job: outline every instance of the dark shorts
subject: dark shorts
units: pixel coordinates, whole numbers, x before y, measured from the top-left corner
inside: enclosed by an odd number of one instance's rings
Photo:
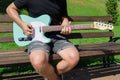
[[[53,39],[50,43],[46,44],[42,42],[38,41],[31,42],[28,46],[28,53],[30,53],[35,50],[41,50],[45,51],[49,53],[53,52],[54,53],[58,53],[59,51],[69,47],[76,47],[74,45],[64,38],[58,38],[60,39],[56,38],[58,39]]]

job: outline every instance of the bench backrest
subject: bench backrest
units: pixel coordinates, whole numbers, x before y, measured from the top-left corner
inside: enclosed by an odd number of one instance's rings
[[[79,38],[92,38],[105,37],[109,37],[110,38],[114,35],[112,31],[108,30],[104,30],[106,31],[98,32],[99,31],[93,32],[95,31],[89,32],[77,32],[76,34],[76,32],[66,36],[66,37],[70,39]],[[70,16],[71,21],[74,22],[87,22],[102,21],[108,22],[112,21],[112,18],[110,16]],[[12,21],[7,15],[1,15],[0,18],[0,33],[4,33],[11,32],[13,31],[12,24],[11,25]],[[13,36],[12,35],[10,36],[0,36],[0,42],[13,42],[14,40],[13,41]]]

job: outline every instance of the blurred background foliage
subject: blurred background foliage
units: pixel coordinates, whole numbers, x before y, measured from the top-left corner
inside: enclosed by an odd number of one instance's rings
[[[12,2],[15,0],[0,0],[0,14],[5,14],[7,12],[5,11],[7,6]]]

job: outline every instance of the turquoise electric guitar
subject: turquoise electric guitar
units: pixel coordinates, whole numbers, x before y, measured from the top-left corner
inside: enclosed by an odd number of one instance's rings
[[[31,24],[34,29],[34,34],[31,36],[26,36],[23,32],[21,28],[14,22],[13,23],[13,30],[14,40],[17,45],[21,46],[25,46],[32,42],[33,41],[41,41],[45,43],[48,43],[52,40],[50,39],[46,37],[45,37],[44,33],[47,32],[55,31],[59,31],[61,30],[63,26],[58,25],[54,26],[49,26],[49,24],[51,20],[49,15],[43,15],[36,18],[33,18],[29,16],[25,15],[20,15],[20,17],[23,21]],[[93,24],[82,24],[72,25],[67,25],[72,28],[71,29],[75,30],[78,29],[96,29],[105,30],[107,29],[112,30],[113,28],[113,26],[109,24],[106,24],[98,22],[93,22]]]

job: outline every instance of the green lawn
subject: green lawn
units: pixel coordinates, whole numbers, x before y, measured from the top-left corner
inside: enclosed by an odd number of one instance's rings
[[[98,15],[96,16],[106,15],[107,14],[105,10],[105,4],[106,0],[101,0],[97,1],[93,0],[81,0],[83,1],[79,0],[67,0],[68,2],[68,11],[69,15],[80,15],[87,16],[85,15],[93,16]]]

